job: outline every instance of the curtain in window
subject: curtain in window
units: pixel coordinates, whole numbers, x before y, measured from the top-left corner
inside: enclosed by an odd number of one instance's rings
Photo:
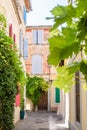
[[[41,55],[33,55],[32,58],[32,74],[41,74],[42,72],[42,59]]]

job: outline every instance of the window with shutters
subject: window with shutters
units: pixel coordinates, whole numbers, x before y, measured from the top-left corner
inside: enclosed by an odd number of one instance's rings
[[[42,74],[42,56],[40,55],[33,55],[32,58],[32,74]]]
[[[55,103],[60,103],[60,89],[59,88],[55,88]]]
[[[42,30],[33,30],[33,44],[42,44]]]
[[[24,38],[24,52],[23,50],[24,54],[24,59],[27,59],[28,57],[28,39],[26,38]]]
[[[80,123],[80,78],[79,71],[75,73],[75,87],[76,101],[76,121]]]

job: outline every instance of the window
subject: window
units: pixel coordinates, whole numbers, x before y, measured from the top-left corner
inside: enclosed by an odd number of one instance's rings
[[[24,57],[25,59],[28,58],[28,39],[26,37],[24,40]]]
[[[32,58],[32,74],[41,74],[42,72],[42,59],[41,55],[33,55]]]
[[[59,88],[55,88],[55,101],[56,103],[60,103],[60,89]]]
[[[80,124],[80,79],[79,72],[76,72],[75,77],[75,84],[76,90],[75,88],[76,92],[75,91],[76,94],[76,122],[77,120]]]
[[[42,30],[33,30],[33,43],[36,44],[42,44]]]

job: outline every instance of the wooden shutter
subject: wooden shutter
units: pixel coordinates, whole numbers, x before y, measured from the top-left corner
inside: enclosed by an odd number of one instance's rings
[[[78,70],[75,74],[75,85],[76,91],[75,89],[76,97],[76,121],[80,122],[80,74]]]
[[[12,24],[10,24],[9,27],[9,36],[12,37]]]
[[[42,72],[42,59],[41,55],[33,55],[32,58],[32,74],[41,74]]]
[[[21,29],[20,32],[20,55],[23,56],[23,33]]]
[[[23,5],[23,14],[24,22],[26,25],[26,9]]]
[[[59,88],[55,88],[55,101],[56,103],[60,103],[60,89]]]
[[[24,40],[24,57],[25,59],[28,58],[28,39],[26,37]]]
[[[14,33],[13,38],[15,44],[16,42],[16,35]]]
[[[42,44],[42,30],[38,30],[38,44]]]
[[[20,93],[16,95],[16,99],[15,102],[16,106],[20,106]]]
[[[37,30],[33,30],[33,44],[37,44],[38,40]]]

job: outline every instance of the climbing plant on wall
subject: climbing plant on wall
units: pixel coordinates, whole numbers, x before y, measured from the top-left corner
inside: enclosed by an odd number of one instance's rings
[[[34,106],[38,105],[42,92],[43,91],[47,91],[49,86],[49,85],[43,78],[35,76],[33,77],[29,77],[31,76],[27,75],[27,79],[26,88],[26,96],[30,99],[31,99],[34,105]]]
[[[21,62],[20,61],[16,50],[12,49],[11,45],[13,44],[13,40],[8,36],[7,35],[5,30],[6,26],[6,21],[3,15],[1,13],[0,16],[0,130],[12,130],[14,127],[14,121],[13,123],[14,117],[14,107],[16,91],[16,87],[17,83],[20,83],[21,85],[21,87],[24,83],[25,76],[24,75]]]
[[[65,6],[58,5],[51,10],[52,16],[53,14],[54,24],[52,28],[49,40],[50,50],[50,54],[48,58],[49,65],[50,64],[56,66],[58,74],[57,78],[54,82],[54,86],[58,86],[66,91],[70,90],[72,85],[72,80],[74,77],[74,73],[78,71],[82,72],[83,76],[84,74],[84,78],[87,82],[87,62],[86,58],[87,52],[87,4],[87,0],[81,1],[83,0],[74,0],[72,3],[72,0],[69,0],[69,4]],[[68,59],[73,59],[71,63],[70,61],[69,64],[63,67],[59,67],[59,64],[61,61],[62,60],[66,61]],[[74,60],[77,59],[79,60]]]

